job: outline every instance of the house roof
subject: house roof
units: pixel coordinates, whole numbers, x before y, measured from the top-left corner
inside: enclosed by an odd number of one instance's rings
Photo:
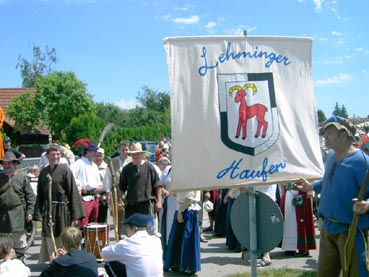
[[[5,115],[5,123],[6,123],[13,128],[15,121],[7,117],[7,108],[12,99],[19,97],[22,93],[26,92],[30,92],[31,94],[35,94],[36,90],[33,88],[0,88],[0,106],[3,110]],[[36,133],[42,134],[46,134],[45,135],[49,134],[49,131],[40,129],[37,128]],[[27,133],[27,131],[22,130],[21,133]]]
[[[10,102],[13,98],[19,97],[22,93],[26,92],[30,92],[31,94],[35,94],[36,90],[33,88],[0,88],[0,106],[6,114],[7,107]]]

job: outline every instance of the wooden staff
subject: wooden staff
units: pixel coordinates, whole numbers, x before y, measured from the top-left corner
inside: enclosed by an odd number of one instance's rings
[[[111,196],[111,200],[110,198],[112,209],[112,213],[113,221],[114,231],[116,242],[120,241],[119,240],[118,223],[119,225],[118,208],[118,199],[117,192],[116,188],[114,184],[114,179],[115,175],[114,174],[114,170],[112,165],[111,158],[108,158],[108,168],[111,174],[112,181]]]
[[[119,242],[119,235],[118,228],[119,220],[118,201],[117,190],[114,184],[112,187],[111,203],[112,201],[112,212],[113,218],[114,230],[116,242]]]
[[[351,224],[349,228],[347,240],[346,240],[344,248],[344,255],[343,272],[343,276],[349,276],[349,271],[351,260],[352,253],[354,244],[354,240],[356,232],[359,217],[359,213],[354,213],[353,219]],[[359,192],[359,194],[357,198],[358,200],[356,201],[362,201],[364,197],[369,179],[369,169],[368,171],[367,169],[366,174]]]
[[[49,207],[48,211],[49,215],[49,219],[48,223],[50,231],[51,238],[54,248],[55,255],[57,253],[57,249],[54,235],[54,231],[53,226],[54,224],[52,216],[52,178],[50,174],[47,174],[47,178],[49,183],[49,187],[48,196]]]

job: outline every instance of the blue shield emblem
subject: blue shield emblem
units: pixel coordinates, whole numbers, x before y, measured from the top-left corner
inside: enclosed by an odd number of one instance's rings
[[[217,74],[218,83],[219,105],[221,128],[221,138],[224,144],[233,150],[250,155],[255,156],[265,151],[269,148],[277,141],[280,132],[279,128],[278,113],[275,96],[273,77],[273,73],[239,73],[235,74]]]

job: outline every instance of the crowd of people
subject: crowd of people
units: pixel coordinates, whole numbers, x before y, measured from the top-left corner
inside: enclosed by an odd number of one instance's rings
[[[29,268],[22,263],[27,246],[26,236],[27,224],[32,221],[40,221],[42,226],[42,240],[39,262],[48,264],[40,276],[61,276],[71,273],[83,276],[98,276],[98,267],[96,253],[85,248],[88,228],[97,223],[107,225],[109,211],[113,219],[116,244],[103,243],[98,250],[105,265],[106,273],[110,276],[163,276],[164,271],[178,272],[185,275],[193,275],[201,270],[200,244],[209,241],[202,233],[212,232],[214,236],[223,237],[225,246],[232,250],[243,254],[247,249],[242,245],[233,232],[230,217],[232,205],[240,194],[248,190],[247,186],[234,188],[202,191],[173,192],[171,188],[172,169],[170,140],[166,138],[160,141],[155,152],[155,163],[150,162],[141,144],[122,140],[119,144],[119,154],[105,162],[105,151],[88,139],[81,139],[73,144],[80,157],[76,160],[70,156],[70,149],[64,145],[50,143],[42,156],[40,165],[30,167],[27,172],[17,172],[17,166],[25,156],[10,149],[9,138],[4,138],[8,148],[1,162],[4,171],[0,174],[0,234],[0,276],[7,272],[22,271],[23,276],[30,276]],[[292,183],[259,186],[255,189],[266,194],[279,205],[284,217],[284,228],[283,237],[279,246],[287,255],[309,257],[309,250],[317,248],[315,237],[316,225],[320,219],[320,244],[318,266],[318,276],[338,276],[341,270],[348,271],[350,276],[367,276],[369,212],[369,186],[365,190],[362,198],[358,199],[365,175],[369,169],[368,144],[364,137],[359,141],[355,127],[346,119],[335,116],[326,121],[320,130],[328,150],[323,179],[311,183],[303,178]],[[349,228],[355,215],[358,216],[357,227],[354,232],[354,245],[352,253],[347,260],[345,241],[350,237]],[[272,264],[271,253],[267,252],[259,255],[258,268]],[[202,228],[203,215],[206,211],[211,226]]]

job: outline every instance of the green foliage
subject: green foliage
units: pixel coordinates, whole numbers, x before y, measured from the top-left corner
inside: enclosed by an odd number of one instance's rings
[[[56,52],[54,48],[49,49],[49,48],[46,44],[45,48],[45,52],[42,52],[39,46],[33,46],[33,60],[30,62],[25,58],[20,55],[19,54],[18,61],[16,68],[20,68],[22,79],[23,77],[22,87],[34,87],[36,79],[41,76],[48,73],[52,71],[52,65],[57,62]]]
[[[120,108],[112,104],[99,103],[94,106],[96,106],[97,116],[103,119],[107,122],[113,123],[115,127],[109,134],[107,141],[104,141],[104,148],[106,152],[106,147],[111,148],[111,144],[115,145],[114,152],[120,140],[128,140],[132,141],[147,140],[159,141],[163,136],[170,136],[171,132],[170,111],[170,96],[165,92],[155,92],[146,87],[143,87],[144,92],[137,97],[137,101],[142,105],[128,111]],[[109,141],[113,136],[115,140],[115,143]]]
[[[55,71],[44,77],[38,77],[35,84],[36,91],[37,91],[34,103],[35,103],[35,107],[41,114],[40,118],[45,125],[49,128],[52,133],[54,139],[60,139],[65,132],[71,120],[79,115],[88,114],[94,111],[92,96],[86,93],[86,89],[85,84],[78,80],[73,72],[65,72]]]
[[[14,119],[15,123],[16,123],[14,127],[15,131],[18,131],[24,129],[31,131],[34,131],[35,127],[39,122],[40,115],[34,104],[34,96],[31,95],[31,93],[25,90],[19,97],[13,99],[9,104],[7,108],[7,114],[10,118]]]
[[[337,101],[334,108],[334,109],[332,113],[333,115],[338,116],[345,118],[348,118],[348,114],[346,109],[344,105],[340,106]]]
[[[319,123],[326,121],[327,118],[326,117],[324,112],[322,111],[324,110],[318,109],[317,113],[318,115],[318,119]]]
[[[170,97],[168,93],[166,92],[160,92],[154,91],[146,86],[145,86],[141,89],[143,89],[143,93],[138,92],[138,96],[136,98],[139,103],[144,107],[151,111],[160,112],[165,112],[165,110],[170,104]]]
[[[82,138],[87,138],[93,140],[97,144],[101,133],[106,125],[106,122],[102,119],[93,114],[84,114],[73,118],[70,123],[66,133],[66,141],[72,146],[75,141]]]
[[[117,106],[113,104],[109,103],[97,103],[95,104],[96,110],[96,115],[101,118],[108,122],[112,123],[116,126],[126,127],[130,125],[129,121],[130,115],[128,111],[124,110]]]

